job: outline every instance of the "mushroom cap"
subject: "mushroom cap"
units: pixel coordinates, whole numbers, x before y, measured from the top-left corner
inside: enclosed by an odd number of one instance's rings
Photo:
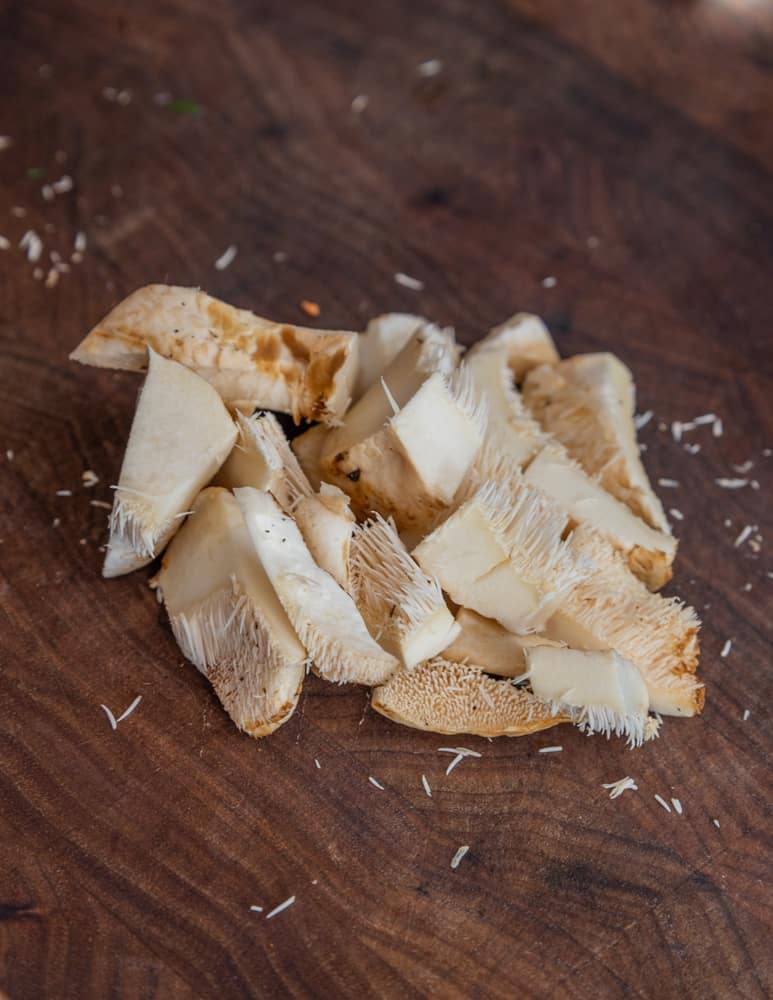
[[[343,415],[351,398],[358,365],[358,335],[353,332],[318,330],[276,323],[212,298],[200,289],[154,284],[136,290],[99,322],[70,355],[72,360],[101,367],[140,371],[145,368],[147,347],[192,369],[213,385],[230,407],[251,410],[258,406],[292,414],[297,423],[302,417],[336,423]]]
[[[375,710],[398,723],[415,728],[445,734],[470,734],[488,737],[527,735],[569,720],[567,715],[553,713],[553,708],[525,689],[514,687],[508,679],[492,679],[478,666],[450,662],[436,657],[410,670],[397,672],[387,683],[373,690],[371,704]]]

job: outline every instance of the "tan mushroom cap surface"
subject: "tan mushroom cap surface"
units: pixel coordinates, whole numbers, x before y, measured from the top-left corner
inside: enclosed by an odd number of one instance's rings
[[[217,300],[199,289],[155,284],[137,289],[97,324],[71,354],[70,359],[93,366],[139,371],[144,369],[147,347],[196,371],[199,375],[214,386],[230,407],[249,409],[260,407],[291,413],[297,423],[302,418],[336,423],[344,414],[353,392],[358,362],[359,337],[356,332],[319,330],[275,322]]]
[[[551,706],[537,699],[527,690],[514,687],[509,680],[494,680],[481,667],[450,662],[436,657],[409,671],[398,672],[386,683],[373,690],[371,705],[377,712],[405,726],[443,734],[467,734],[487,737],[528,735],[570,720],[568,716],[552,715]]]

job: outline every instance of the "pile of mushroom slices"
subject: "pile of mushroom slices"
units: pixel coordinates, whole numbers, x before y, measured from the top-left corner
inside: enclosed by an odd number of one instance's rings
[[[696,678],[699,621],[693,609],[656,592],[670,578],[677,544],[640,460],[634,425],[634,388],[630,372],[612,353],[594,353],[561,360],[547,329],[535,315],[517,314],[463,353],[452,332],[415,315],[391,314],[372,320],[364,334],[309,329],[271,322],[190,289],[155,285],[140,289],[115,308],[72,353],[75,360],[102,367],[146,371],[110,515],[105,577],[124,575],[164,556],[153,580],[182,653],[206,676],[237,727],[255,737],[269,734],[292,715],[309,669],[331,682],[368,685],[373,709],[399,723],[434,732],[516,736],[568,722],[590,731],[624,736],[634,746],[658,734],[662,715],[693,716],[703,708],[703,688]],[[290,442],[272,409],[310,424]]]

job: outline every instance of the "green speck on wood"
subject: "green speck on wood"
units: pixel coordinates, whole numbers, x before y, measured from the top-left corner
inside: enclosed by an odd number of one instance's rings
[[[43,178],[46,174],[46,168],[42,166],[37,166],[28,168],[26,172],[28,177],[34,179],[38,179]]]
[[[173,113],[181,115],[191,115],[196,116],[201,113],[201,108],[199,104],[192,100],[188,99],[177,99],[170,102],[168,107]]]

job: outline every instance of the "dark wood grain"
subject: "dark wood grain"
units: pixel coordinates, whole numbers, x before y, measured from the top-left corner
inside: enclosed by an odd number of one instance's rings
[[[12,998],[169,997],[765,997],[773,986],[770,850],[771,560],[773,448],[773,18],[768,4],[709,0],[694,3],[413,0],[388,4],[174,0],[112,4],[86,0],[5,0],[0,5],[0,131],[15,140],[0,156],[0,232],[13,246],[0,254],[0,452],[0,560],[0,991]],[[320,325],[356,328],[379,310],[418,310],[455,327],[467,343],[518,308],[544,314],[564,353],[612,347],[637,373],[640,409],[657,414],[642,434],[651,475],[680,481],[663,499],[684,513],[675,586],[704,615],[702,672],[709,694],[700,719],[666,722],[661,740],[636,752],[565,728],[515,741],[461,740],[484,754],[444,776],[443,739],[398,728],[368,710],[365,691],[309,680],[295,717],[270,739],[257,743],[236,734],[203,680],[180,656],[143,573],[107,583],[99,579],[106,502],[118,470],[138,384],[133,377],[69,366],[66,353],[111,305],[140,284],[161,280],[193,284],[266,315],[299,321],[301,298],[321,304]],[[67,261],[77,230],[89,236],[84,259],[47,289],[15,244],[30,227]],[[723,417],[726,433],[694,432],[702,452],[690,456],[658,426],[711,411]],[[713,483],[749,459],[759,487],[726,492]],[[611,803],[600,785],[628,774],[640,788]],[[140,693],[141,706],[113,733],[99,703],[121,712]],[[45,202],[41,185],[71,174],[75,190]],[[744,524],[759,525],[761,550],[732,544]],[[269,923],[249,906],[271,908],[294,893],[297,903]],[[415,67],[430,57],[444,61],[441,75],[422,80]],[[215,271],[212,262],[233,242],[240,250],[229,270]],[[664,813],[653,794],[680,798],[685,816]],[[396,270],[424,281],[420,295],[393,283]],[[471,849],[456,872],[448,864],[460,843]],[[132,92],[126,104],[103,96],[109,87]],[[79,485],[85,468],[101,477],[92,490]],[[370,98],[363,114],[349,110],[356,94]],[[161,92],[198,106],[157,103]],[[540,756],[537,749],[558,742],[564,752]]]

